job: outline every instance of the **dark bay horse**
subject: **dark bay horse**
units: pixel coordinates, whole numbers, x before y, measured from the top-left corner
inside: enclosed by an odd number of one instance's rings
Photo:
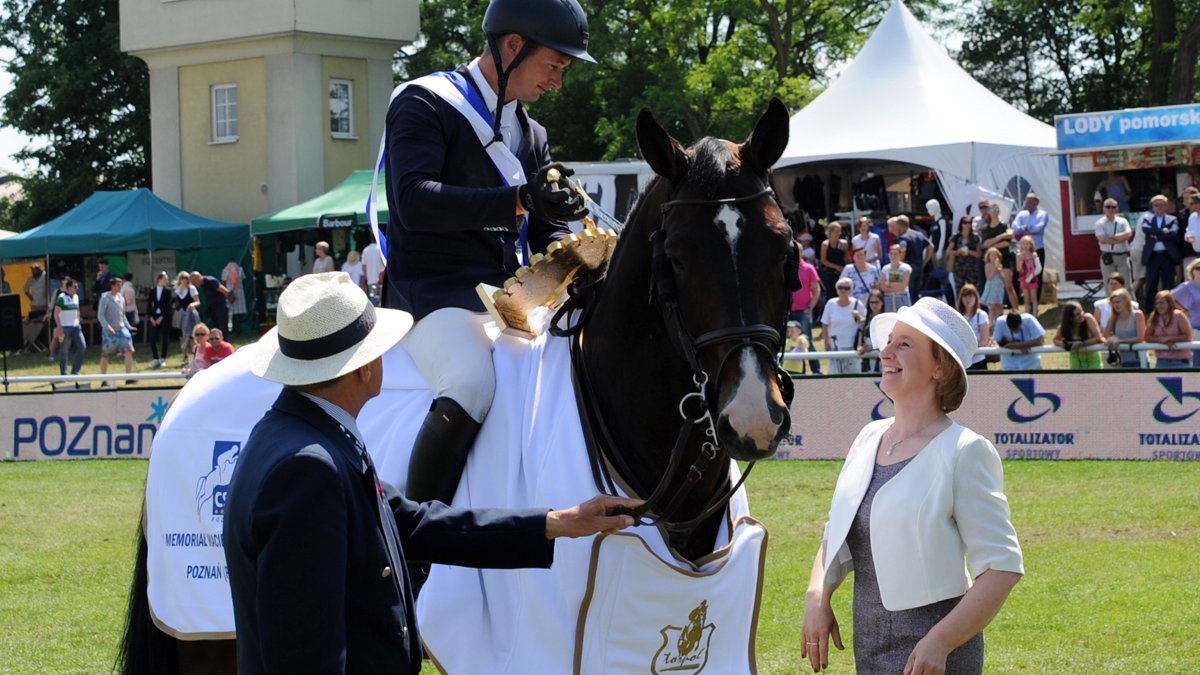
[[[787,108],[776,98],[757,123],[749,140],[742,144],[707,137],[686,150],[644,110],[637,123],[638,146],[657,177],[632,212],[585,325],[575,357],[593,401],[581,411],[594,436],[607,436],[604,450],[634,493],[649,499],[671,463],[670,449],[679,443],[680,407],[707,406],[715,425],[715,440],[697,431],[691,434],[662,492],[668,497],[681,494],[692,467],[703,451],[715,449],[714,467],[726,466],[728,459],[755,460],[771,456],[790,429],[790,381],[777,367],[781,328],[797,281],[790,230],[770,189],[769,169],[782,153],[789,135]],[[720,510],[693,524],[728,481],[723,470],[704,471],[666,520],[672,546],[690,561],[711,552],[720,517]],[[697,391],[696,378],[708,382],[703,392]],[[596,417],[602,418],[604,430],[596,430]],[[689,527],[673,528],[670,523],[688,523]]]
[[[781,439],[790,432],[790,380],[779,371],[776,358],[796,269],[789,230],[769,187],[769,167],[779,158],[787,142],[788,117],[784,105],[775,99],[757,123],[748,142],[738,144],[707,137],[686,150],[644,111],[638,120],[637,135],[643,155],[658,175],[629,219],[604,278],[579,291],[576,306],[583,310],[574,335],[572,359],[580,414],[591,449],[597,454],[596,481],[603,486],[606,478],[651,501],[644,521],[659,521],[669,545],[682,557],[693,561],[712,552],[730,485],[729,460],[758,460],[772,455]],[[123,673],[230,673],[235,671],[233,640],[178,640],[160,630],[151,617],[147,593],[147,541],[141,535],[126,628],[118,664]],[[236,405],[240,391],[224,391],[224,405]]]

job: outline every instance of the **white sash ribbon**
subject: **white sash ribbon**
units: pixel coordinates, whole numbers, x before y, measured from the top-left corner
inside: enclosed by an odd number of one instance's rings
[[[389,104],[409,86],[418,86],[426,89],[446,101],[468,121],[485,150],[493,162],[499,175],[507,186],[518,186],[527,183],[521,162],[505,144],[494,142],[493,118],[479,94],[459,72],[438,72],[415,79],[397,86],[390,97]],[[387,259],[387,249],[386,238],[380,228],[376,208],[379,177],[384,168],[387,135],[385,131],[381,139],[366,208],[372,231],[383,252],[385,266]]]

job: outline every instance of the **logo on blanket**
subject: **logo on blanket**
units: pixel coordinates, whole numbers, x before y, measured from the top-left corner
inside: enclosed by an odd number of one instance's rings
[[[660,632],[663,638],[663,644],[653,658],[651,672],[656,675],[673,672],[685,672],[700,673],[707,663],[711,638],[716,626],[707,622],[707,600],[702,600],[700,604],[689,612],[687,625],[683,627],[668,625],[663,627]]]
[[[203,519],[207,512],[215,522],[223,519],[228,488],[240,451],[240,441],[214,441],[211,467],[208,473],[200,477],[197,483],[194,497],[197,508],[197,515]]]

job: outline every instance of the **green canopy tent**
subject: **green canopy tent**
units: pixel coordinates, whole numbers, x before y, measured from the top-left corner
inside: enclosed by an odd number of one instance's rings
[[[370,225],[365,205],[370,192],[373,170],[355,170],[344,181],[329,191],[312,199],[265,216],[254,218],[250,224],[250,233],[254,236],[297,230],[321,228],[335,229]],[[385,175],[380,173],[377,202],[384,207],[377,212],[380,226],[387,222],[388,216],[384,195]]]
[[[160,199],[148,189],[141,188],[127,191],[98,191],[73,209],[55,219],[15,236],[0,241],[0,259],[20,259],[39,258],[48,261],[51,256],[125,254],[132,251],[174,251],[178,270],[197,270],[216,276],[229,260],[238,260],[245,270],[251,268],[248,226],[209,219],[180,209]],[[252,285],[245,284],[247,307],[253,307],[254,295]],[[118,273],[124,272],[124,264],[113,264],[110,269]],[[152,280],[140,280],[146,285]]]

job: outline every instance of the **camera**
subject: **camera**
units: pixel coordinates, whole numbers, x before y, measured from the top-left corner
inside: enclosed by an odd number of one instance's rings
[[[1120,365],[1121,361],[1120,355],[1116,349],[1109,349],[1108,354],[1106,360],[1107,364],[1111,366],[1116,366]]]

